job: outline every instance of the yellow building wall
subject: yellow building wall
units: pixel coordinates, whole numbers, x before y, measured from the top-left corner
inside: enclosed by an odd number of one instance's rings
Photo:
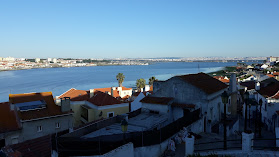
[[[106,109],[101,110],[93,109],[94,110],[95,118],[94,120],[97,120],[101,118],[107,118],[108,111],[109,112],[114,112],[114,116],[124,114],[129,112],[129,106],[125,106],[127,107],[121,107]],[[101,111],[102,111],[102,116],[99,116]]]

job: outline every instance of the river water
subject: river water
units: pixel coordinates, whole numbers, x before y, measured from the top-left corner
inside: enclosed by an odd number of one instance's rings
[[[116,86],[118,85],[116,78],[117,73],[122,73],[126,76],[122,86],[131,87],[135,87],[136,81],[137,79],[142,78],[146,79],[146,83],[148,83],[148,79],[153,76],[160,80],[166,80],[173,76],[178,75],[202,72],[208,73],[219,70],[226,66],[233,66],[237,64],[236,62],[163,62],[146,65],[120,66],[106,66],[84,67],[60,68],[36,69],[13,71],[8,71],[0,72],[0,102],[7,101],[10,93],[15,94],[19,93],[40,92],[52,91],[54,96],[57,96],[72,88],[87,90],[94,88],[98,88]]]

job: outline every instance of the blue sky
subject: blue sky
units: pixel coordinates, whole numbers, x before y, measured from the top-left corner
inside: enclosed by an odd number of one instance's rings
[[[9,56],[20,57],[38,57],[42,58],[53,57],[96,58],[124,58],[129,57],[133,58],[140,57],[146,58],[153,57],[188,57],[221,56],[239,57],[246,56],[278,56],[279,52],[279,0],[273,0],[171,0],[61,0],[20,0],[16,1],[12,0],[0,0],[0,56],[5,57]]]

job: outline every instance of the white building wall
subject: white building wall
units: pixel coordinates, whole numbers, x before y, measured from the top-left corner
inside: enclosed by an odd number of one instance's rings
[[[142,93],[140,93],[132,103],[131,101],[131,112],[136,110],[142,107],[142,103],[139,101],[141,100],[146,96]]]

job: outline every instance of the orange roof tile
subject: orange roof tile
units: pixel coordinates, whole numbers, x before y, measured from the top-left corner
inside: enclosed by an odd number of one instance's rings
[[[212,94],[228,87],[226,84],[204,73],[200,73],[196,74],[192,74],[179,76],[174,76],[181,79],[204,91],[204,92],[208,94]]]
[[[272,77],[276,77],[272,75],[270,75],[272,74],[267,74],[267,76]]]
[[[279,72],[274,72],[273,75],[275,76],[279,76]]]
[[[88,99],[89,102],[95,105],[100,106],[112,105],[117,104],[121,104],[121,101],[120,101],[108,94],[98,91],[99,92],[96,92],[92,98]]]
[[[70,97],[71,101],[83,101],[88,99],[89,97],[88,93],[90,92],[88,91],[83,90],[79,90],[72,88],[71,89],[67,91],[58,97],[60,98],[58,99],[66,97]]]
[[[65,114],[72,113],[71,111],[69,112],[63,112],[61,111],[61,107],[56,105],[53,98],[52,93],[53,92],[44,92],[40,93],[35,93],[17,94],[11,94],[9,95],[9,99],[10,103],[14,104],[18,103],[29,102],[34,101],[43,100],[46,102],[47,106],[46,108],[35,110],[24,111],[22,112],[18,111],[18,115],[21,120],[30,120],[34,119],[47,117],[61,115]]]
[[[20,129],[20,128],[19,124],[17,120],[15,111],[10,110],[10,106],[9,102],[3,102],[5,103],[0,103],[0,133],[3,132],[11,131]]]
[[[129,88],[122,86],[122,90],[132,90],[132,88]],[[118,87],[117,86],[117,88],[118,88]]]
[[[99,91],[104,93],[107,92],[111,93],[111,87],[107,87],[109,88],[98,88],[94,89],[94,94]],[[113,91],[113,97],[120,97],[119,92],[116,90],[118,89],[114,90]]]

